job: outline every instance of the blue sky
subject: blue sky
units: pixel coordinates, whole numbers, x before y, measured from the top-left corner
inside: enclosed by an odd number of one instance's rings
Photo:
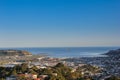
[[[120,0],[0,0],[0,47],[66,47],[70,47],[75,46],[73,47],[84,46],[120,46]]]

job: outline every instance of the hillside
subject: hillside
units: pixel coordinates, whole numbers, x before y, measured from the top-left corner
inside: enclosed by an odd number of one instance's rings
[[[106,55],[120,55],[120,49],[116,49],[118,50],[111,50],[108,52],[104,54]]]
[[[32,54],[26,51],[18,50],[0,50],[0,55],[3,56],[15,56],[16,55],[21,56],[32,55]]]

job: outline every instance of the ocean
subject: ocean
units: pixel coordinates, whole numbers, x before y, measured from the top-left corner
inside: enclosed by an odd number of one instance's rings
[[[120,47],[56,47],[50,48],[52,47],[48,48],[34,47],[35,48],[29,47],[31,48],[27,47],[29,48],[0,48],[0,50],[10,49],[21,50],[25,50],[35,55],[37,54],[46,55],[50,57],[64,58],[67,57],[99,57],[102,56],[100,57],[104,56],[100,54],[103,54],[109,51],[110,50],[119,49]]]

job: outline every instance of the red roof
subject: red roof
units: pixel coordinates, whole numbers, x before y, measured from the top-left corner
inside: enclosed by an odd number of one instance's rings
[[[39,78],[35,79],[33,80],[42,80]]]

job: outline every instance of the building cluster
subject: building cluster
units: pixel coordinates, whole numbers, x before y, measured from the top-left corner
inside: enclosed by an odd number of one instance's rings
[[[39,76],[36,74],[29,74],[25,73],[27,74],[18,74],[17,76],[13,75],[12,75],[8,77],[6,77],[6,80],[19,80],[18,77],[25,78],[29,80],[45,80],[43,79],[48,78],[48,75],[39,75]]]
[[[70,72],[75,72],[80,66],[81,73],[82,75],[91,77],[97,80],[104,80],[109,77],[113,75],[119,77],[120,75],[120,58],[117,56],[101,57],[90,57],[74,58],[65,58],[67,59],[59,58],[53,58],[45,56],[29,56],[25,57],[19,56],[3,56],[5,57],[0,57],[0,67],[6,67],[11,68],[17,65],[20,65],[24,63],[27,63],[29,68],[34,67],[32,66],[36,66],[39,69],[44,69],[50,67],[52,67],[59,63],[62,63],[67,66],[71,68],[73,70]],[[47,76],[48,78],[48,75],[44,75],[30,74],[28,73],[24,74],[20,73],[22,74],[17,75],[23,77],[27,77],[28,79],[29,80],[29,78],[35,80],[44,80]],[[12,75],[8,77],[6,77],[6,80],[17,80],[17,77],[13,75]],[[94,68],[90,68],[90,66],[84,66],[87,65],[92,65],[93,67]],[[97,72],[93,72],[92,69],[96,71]],[[53,74],[56,75],[58,74]]]
[[[103,57],[88,57],[76,58],[72,58],[66,59],[66,61],[73,62],[75,63],[73,64],[76,64],[81,63],[79,64],[80,66],[82,61],[84,66],[84,64],[89,64],[96,67],[100,67],[101,71],[102,72],[94,75],[94,76],[98,78],[96,79],[104,80],[109,77],[111,76],[115,76],[120,77],[120,56],[107,56]]]

